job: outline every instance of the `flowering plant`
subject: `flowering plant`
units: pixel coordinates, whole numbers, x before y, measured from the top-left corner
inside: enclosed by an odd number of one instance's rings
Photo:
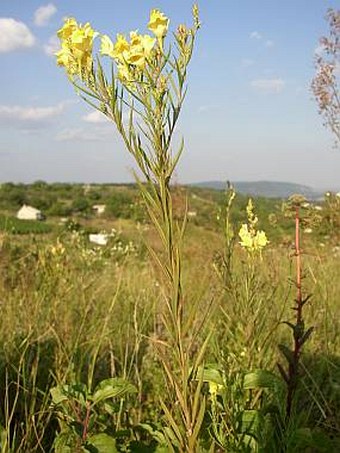
[[[246,210],[248,223],[242,225],[239,232],[239,236],[241,240],[240,244],[249,254],[253,254],[257,252],[261,252],[262,250],[269,242],[266,235],[264,231],[257,229],[258,217],[255,215],[253,203],[251,199],[249,199]]]
[[[151,10],[148,28],[153,35],[131,31],[128,36],[118,33],[115,42],[109,36],[94,31],[89,23],[81,25],[73,18],[68,18],[58,33],[62,48],[56,53],[58,65],[62,66],[81,97],[115,123],[127,149],[137,163],[141,176],[135,174],[148,214],[158,234],[163,247],[162,251],[149,249],[161,273],[164,285],[164,306],[159,308],[163,325],[162,338],[153,341],[163,366],[168,389],[167,402],[160,401],[168,427],[164,432],[169,451],[198,451],[199,435],[204,416],[205,400],[201,392],[203,381],[197,378],[207,344],[205,340],[199,349],[194,340],[198,332],[199,323],[194,320],[199,315],[194,303],[184,304],[182,285],[181,243],[186,226],[186,215],[180,225],[174,219],[170,181],[183,149],[183,141],[175,152],[172,147],[173,135],[185,97],[187,69],[192,56],[196,34],[200,26],[198,7],[193,5],[193,26],[179,25],[174,34],[174,45],[170,46],[166,43],[170,20],[158,9]],[[93,50],[96,38],[100,39],[100,53]],[[187,319],[192,320],[189,327]]]

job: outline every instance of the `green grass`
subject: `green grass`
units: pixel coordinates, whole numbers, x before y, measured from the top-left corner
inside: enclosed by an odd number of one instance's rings
[[[39,221],[31,220],[25,220],[17,219],[16,217],[3,215],[0,214],[0,231],[13,234],[41,234],[50,233],[52,230],[52,225]]]
[[[92,218],[78,219],[84,229],[117,229],[122,246],[117,247],[117,237],[104,250],[89,243],[81,232],[54,229],[50,234],[34,237],[48,224],[35,222],[27,224],[28,235],[13,234],[13,229],[6,227],[0,238],[0,299],[1,313],[0,336],[0,398],[1,452],[50,452],[60,427],[57,408],[52,405],[50,389],[59,384],[80,382],[86,385],[93,374],[93,385],[108,377],[126,378],[138,391],[120,400],[113,400],[112,412],[108,413],[101,406],[93,416],[93,429],[106,429],[114,433],[118,451],[156,451],[165,421],[159,399],[165,395],[165,379],[154,348],[162,336],[160,318],[162,314],[162,276],[146,253],[145,236],[156,250],[162,250],[157,237],[148,223],[137,223],[132,219],[113,220]],[[293,240],[291,220],[285,219],[287,226],[279,233],[263,220],[270,209],[260,208],[259,216],[271,241],[261,260],[256,261],[255,273],[250,273],[246,255],[236,242],[233,258],[232,285],[227,287],[216,271],[223,248],[223,239],[216,220],[218,200],[207,204],[208,195],[199,193],[204,201],[195,200],[197,212],[202,211],[202,216],[189,221],[183,253],[183,290],[187,303],[195,304],[196,315],[194,328],[200,333],[193,340],[198,348],[207,333],[211,333],[204,364],[219,371],[225,382],[217,396],[220,411],[215,414],[223,448],[213,443],[214,401],[207,382],[203,385],[206,407],[201,443],[202,451],[249,451],[240,432],[240,419],[251,410],[261,408],[273,396],[266,390],[243,390],[243,379],[246,374],[259,368],[272,371],[278,376],[276,365],[281,359],[277,346],[280,342],[290,345],[290,331],[282,321],[293,319],[292,307],[295,296],[294,277],[294,260],[290,244]],[[338,260],[334,246],[339,240],[336,229],[327,231],[327,235],[321,231],[303,235],[303,294],[312,294],[311,303],[305,307],[305,325],[313,325],[315,330],[302,355],[303,368],[296,404],[296,413],[285,442],[287,452],[338,451],[340,439],[340,396],[338,383],[340,374],[340,304],[338,295],[340,291]],[[234,220],[237,226],[244,218],[245,199],[240,199],[240,210],[236,209]],[[274,451],[269,436],[261,443],[263,451]],[[16,228],[26,224],[11,218]],[[2,225],[9,225],[9,220],[1,216]],[[208,306],[211,313],[207,320],[204,315]],[[132,240],[135,247],[124,247]]]

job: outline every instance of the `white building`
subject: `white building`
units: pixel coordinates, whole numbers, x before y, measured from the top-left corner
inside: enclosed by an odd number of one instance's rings
[[[104,213],[106,209],[106,205],[104,204],[96,204],[98,205],[93,205],[92,208],[98,216],[99,215],[100,215]]]
[[[89,241],[92,243],[99,245],[107,245],[108,241],[108,234],[103,233],[99,233],[97,234],[89,234]]]
[[[41,211],[33,207],[24,204],[17,213],[16,217],[19,219],[26,220],[42,220],[45,218],[44,217]]]

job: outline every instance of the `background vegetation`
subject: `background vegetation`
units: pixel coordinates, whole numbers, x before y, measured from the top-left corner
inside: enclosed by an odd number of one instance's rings
[[[96,400],[90,390],[105,380],[114,378],[108,398],[91,406],[89,436],[99,451],[168,451],[164,438],[164,411],[157,402],[164,393],[165,380],[153,346],[160,336],[159,308],[161,276],[146,252],[145,235],[155,249],[160,248],[159,240],[143,211],[135,186],[51,184],[38,182],[29,186],[9,184],[1,185],[0,287],[1,321],[0,333],[1,447],[3,452],[93,451],[59,435],[65,423],[81,436],[88,402]],[[269,423],[270,407],[284,408],[284,390],[270,378],[270,384],[264,386],[265,375],[255,374],[259,369],[271,372],[281,382],[276,363],[282,361],[277,344],[290,344],[290,331],[283,321],[292,320],[295,294],[294,280],[294,220],[283,215],[282,200],[259,198],[254,201],[261,229],[266,231],[270,244],[252,268],[245,252],[238,245],[237,231],[246,218],[247,197],[237,195],[231,211],[231,222],[234,231],[231,267],[226,270],[223,222],[225,218],[226,196],[224,192],[195,188],[173,187],[174,212],[180,215],[186,208],[189,216],[183,255],[184,265],[183,284],[188,300],[193,301],[203,327],[195,341],[198,345],[208,336],[202,391],[207,397],[200,443],[202,451],[274,451],[278,444],[282,451],[338,451],[340,447],[340,371],[339,314],[340,200],[336,194],[326,194],[324,201],[312,204],[314,220],[302,225],[303,292],[313,297],[305,309],[305,323],[315,328],[303,351],[301,375],[291,423],[283,438]],[[48,218],[43,222],[16,220],[14,215],[23,201],[43,210]],[[87,233],[102,231],[109,233],[109,243],[102,247],[90,244]],[[107,204],[107,211],[98,217],[92,210],[93,204]],[[67,384],[68,389],[61,399],[56,390]],[[103,434],[110,434],[115,442],[107,446]],[[66,209],[56,214],[55,205]]]

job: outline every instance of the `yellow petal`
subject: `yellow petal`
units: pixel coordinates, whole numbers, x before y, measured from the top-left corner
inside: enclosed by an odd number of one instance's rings
[[[169,20],[161,11],[157,9],[153,9],[150,14],[150,19],[148,25],[148,27],[154,34],[158,39],[162,38],[166,35],[168,28],[169,24]]]

